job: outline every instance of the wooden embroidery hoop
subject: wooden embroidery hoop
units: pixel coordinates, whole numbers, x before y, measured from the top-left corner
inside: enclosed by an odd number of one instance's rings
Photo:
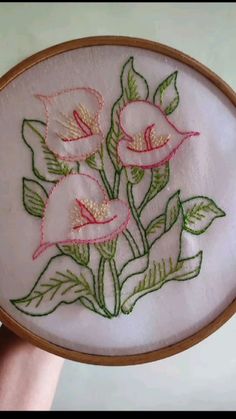
[[[26,328],[22,326],[0,307],[0,319],[8,328],[21,337],[42,349],[68,359],[90,364],[116,366],[132,365],[150,362],[168,357],[183,351],[198,343],[213,333],[235,314],[236,310],[236,297],[225,310],[210,323],[191,336],[174,344],[154,351],[132,355],[112,356],[94,355],[71,350],[49,342],[33,333]],[[0,91],[22,73],[40,62],[59,54],[76,49],[85,47],[111,45],[136,47],[159,53],[177,60],[196,70],[209,80],[220,90],[227,96],[234,106],[236,106],[236,94],[224,81],[213,72],[203,65],[194,59],[177,50],[159,43],[143,39],[117,36],[99,36],[79,39],[65,42],[43,50],[24,60],[13,68],[0,78]]]

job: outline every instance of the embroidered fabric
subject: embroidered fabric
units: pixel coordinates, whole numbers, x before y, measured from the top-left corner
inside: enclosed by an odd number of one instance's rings
[[[216,87],[185,65],[156,53],[125,47],[103,46],[83,49],[61,54],[35,66],[25,72],[0,93],[0,127],[3,134],[0,161],[4,176],[1,188],[2,199],[0,224],[4,245],[0,252],[0,262],[3,274],[0,284],[0,305],[22,324],[46,339],[69,348],[96,354],[124,354],[139,353],[168,345],[192,334],[210,321],[231,301],[234,290],[234,230],[233,217],[236,201],[232,193],[235,167],[233,155],[235,151],[235,109]]]

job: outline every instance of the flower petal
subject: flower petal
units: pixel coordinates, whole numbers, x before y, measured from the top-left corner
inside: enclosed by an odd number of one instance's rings
[[[118,153],[121,161],[124,166],[138,166],[144,168],[148,168],[157,167],[163,164],[172,158],[175,153],[184,140],[192,136],[200,135],[198,132],[183,132],[178,130],[168,119],[159,107],[148,102],[144,101],[136,101],[128,103],[123,109],[120,114],[120,124],[125,136],[118,144]],[[136,150],[132,149],[132,136],[141,132],[145,133],[146,128],[155,125],[157,132],[161,135],[170,136],[170,140],[161,146],[154,148],[151,150]]]
[[[104,138],[99,123],[99,114],[103,106],[103,99],[101,95],[93,89],[87,88],[77,88],[62,91],[51,96],[36,95],[43,102],[46,110],[47,125],[46,130],[46,142],[49,149],[56,155],[62,159],[72,161],[85,159],[99,149]],[[74,116],[79,114],[77,110],[80,105],[89,111],[96,125],[96,132],[93,132],[80,118],[80,124]],[[76,134],[78,130],[78,136]]]
[[[72,174],[63,178],[52,190],[47,201],[41,226],[41,236],[40,245],[33,256],[34,259],[49,247],[55,244],[82,243],[97,243],[107,241],[117,236],[126,226],[129,220],[129,211],[128,207],[123,201],[117,200],[109,201],[105,192],[100,185],[97,180],[90,176],[83,174]],[[85,199],[95,201],[98,205],[108,201],[109,206],[109,213],[104,222],[90,223],[83,225],[77,229],[73,229],[71,217],[71,210],[77,198],[81,201]]]

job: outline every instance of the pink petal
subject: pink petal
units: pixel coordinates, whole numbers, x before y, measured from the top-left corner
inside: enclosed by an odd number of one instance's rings
[[[80,105],[84,106],[97,118],[98,124],[101,110],[103,106],[103,99],[100,93],[90,88],[76,88],[62,91],[51,96],[36,95],[45,104],[47,128],[46,126],[46,142],[49,149],[60,158],[69,161],[84,160],[99,149],[104,139],[101,128],[99,132],[91,135],[91,129],[85,124],[80,121],[79,128],[83,127],[82,132],[84,132],[84,137],[77,139],[70,138],[69,131],[67,136],[66,133],[67,129],[60,123],[64,122],[63,115],[74,117],[76,109]],[[59,137],[62,133],[66,140]]]
[[[124,166],[139,166],[143,168],[148,168],[157,167],[163,164],[167,161],[171,159],[184,140],[193,136],[199,135],[199,132],[183,132],[178,130],[169,120],[159,107],[148,102],[144,101],[135,101],[127,104],[120,113],[120,124],[125,136],[118,144],[118,154],[121,161]],[[140,132],[145,133],[147,127],[150,127],[154,125],[157,132],[161,135],[170,135],[170,140],[162,146],[156,147],[151,150],[139,151],[132,149],[132,137]]]
[[[44,250],[55,244],[82,243],[97,243],[107,241],[117,236],[126,226],[129,220],[129,208],[123,201],[117,200],[109,201],[109,215],[107,218],[107,223],[95,224],[87,224],[78,229],[73,229],[70,216],[72,208],[76,200],[80,200],[89,199],[101,204],[108,200],[107,195],[96,179],[84,174],[72,174],[63,178],[52,190],[47,201],[41,226],[41,238],[39,247],[35,252],[33,256],[34,259],[40,255]]]

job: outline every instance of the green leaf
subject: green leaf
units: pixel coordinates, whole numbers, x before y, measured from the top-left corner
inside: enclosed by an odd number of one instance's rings
[[[178,191],[173,195],[171,197],[167,203],[165,213],[165,231],[168,231],[172,226],[175,222],[179,215],[181,205],[179,197],[180,191]]]
[[[132,259],[125,264],[122,269],[119,275],[119,280],[121,284],[122,284],[130,277],[139,273],[142,273],[147,269],[149,260],[147,254],[144,255],[133,259]]]
[[[39,277],[36,283],[30,293],[23,297],[18,299],[10,300],[16,308],[26,314],[33,316],[41,316],[46,315],[54,311],[57,307],[63,303],[70,304],[76,301],[81,297],[85,297],[89,300],[93,301],[93,293],[91,285],[93,282],[93,274],[88,268],[78,265],[73,259],[67,256],[59,255],[51,259],[44,270]]]
[[[159,167],[151,169],[151,180],[149,188],[143,200],[138,209],[140,215],[143,210],[149,201],[151,201],[167,184],[169,180],[169,163],[167,163]]]
[[[48,195],[43,186],[38,183],[38,182],[31,179],[24,178],[22,179],[23,193],[23,204],[27,212],[32,215],[37,217],[42,218],[44,210]]]
[[[189,232],[193,234],[198,235],[204,233],[216,218],[222,217],[226,215],[224,211],[220,209],[212,199],[202,196],[198,196],[187,200],[182,203],[184,215],[184,229]]]
[[[177,107],[179,103],[179,95],[176,83],[177,83],[177,77],[178,73],[176,70],[175,72],[169,75],[157,88],[154,94],[153,99],[154,104],[156,104],[160,105],[160,107],[164,109],[164,112],[168,115],[174,112],[174,111]]]
[[[101,156],[99,152],[93,154],[86,159],[86,162],[91,169],[98,170],[102,170],[103,168],[103,164]]]
[[[123,134],[120,127],[119,122],[119,114],[121,110],[127,102],[140,99],[147,99],[149,92],[148,86],[147,82],[144,77],[135,70],[133,62],[135,58],[130,57],[124,65],[121,74],[120,78],[121,88],[121,94],[117,101],[113,105],[111,113],[111,125],[106,140],[108,152],[113,164],[115,169],[120,172],[122,168],[121,162],[120,164],[117,153],[117,145]]]
[[[161,215],[152,220],[149,224],[146,230],[146,234],[149,241],[149,243],[151,239],[151,243],[158,238],[164,233],[165,229],[165,214],[161,214]]]
[[[72,172],[73,168],[70,167],[66,164],[61,162],[48,148],[45,141],[45,131],[46,125],[44,122],[36,120],[30,120],[24,119],[22,126],[22,137],[25,143],[31,151],[32,155],[32,169],[35,175],[36,176],[43,181],[56,182],[62,177]]]
[[[122,306],[122,311],[124,314],[128,314],[132,311],[134,306],[139,299],[148,293],[153,292],[159,290],[162,286],[168,282],[173,280],[178,281],[182,281],[186,280],[191,279],[199,275],[201,267],[202,259],[202,250],[196,255],[188,259],[181,260],[175,265],[171,257],[167,259],[163,259],[157,262],[153,261],[152,265],[150,267],[145,273],[144,277],[139,281],[133,290],[132,294],[125,300]]]
[[[103,243],[95,244],[96,249],[98,250],[100,254],[104,259],[109,259],[107,260],[114,258],[116,250],[117,238],[116,239],[109,241]]]
[[[130,167],[132,168],[127,168],[126,170],[128,181],[133,184],[138,184],[143,178],[145,172],[143,171],[145,170],[139,167]]]
[[[183,225],[183,218],[182,211],[179,211],[177,218],[168,231],[163,234],[160,238],[155,240],[152,245],[149,252],[149,264],[143,272],[138,272],[129,277],[123,284],[122,289],[122,312],[126,314],[130,313],[138,300],[150,292],[156,291],[164,284],[167,279],[171,278],[172,273],[176,272],[181,252],[181,236]]]
[[[73,244],[69,245],[62,245],[58,246],[63,253],[67,255],[72,257],[76,262],[82,265],[88,265],[90,257],[89,246],[88,244]]]

